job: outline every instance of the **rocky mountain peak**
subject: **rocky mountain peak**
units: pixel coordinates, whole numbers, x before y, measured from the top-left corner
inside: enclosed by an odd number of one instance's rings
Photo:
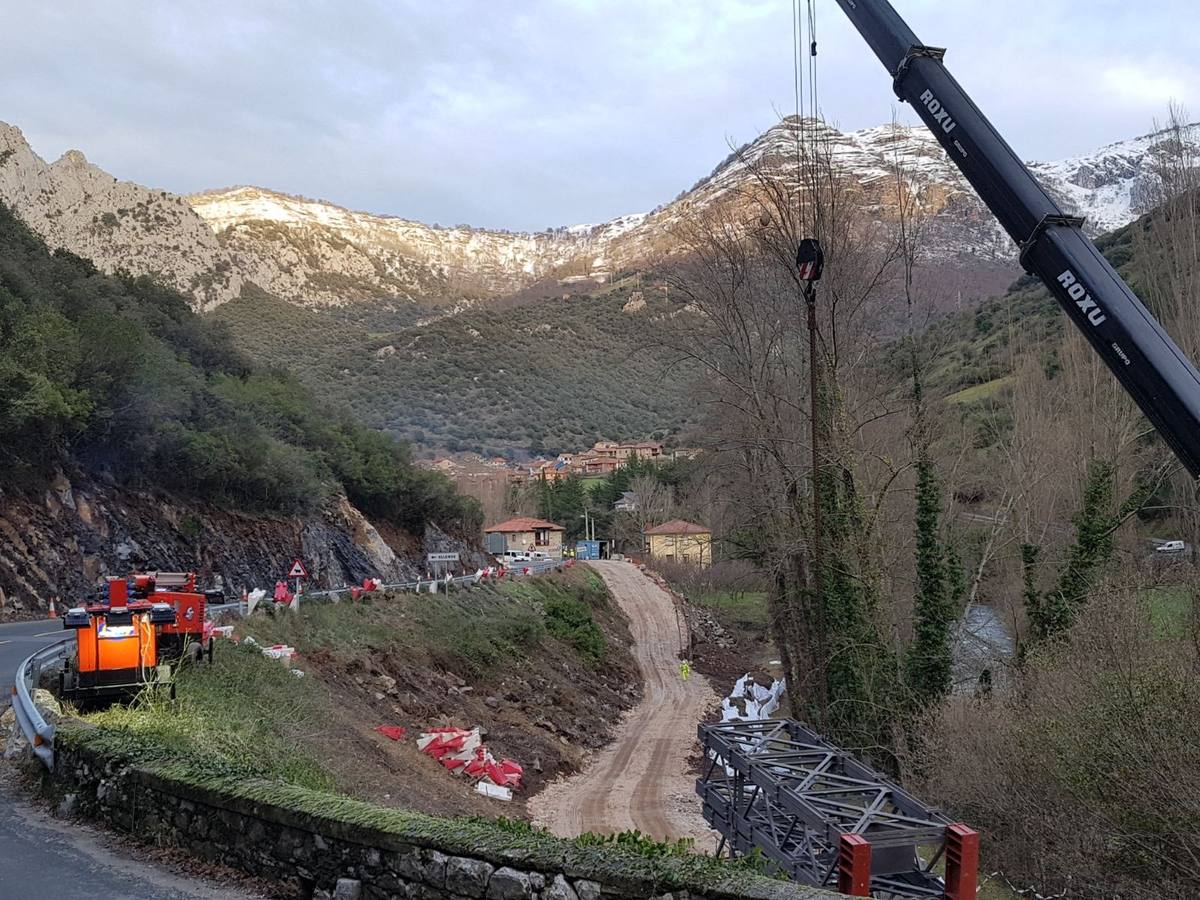
[[[198,310],[210,309],[240,294],[243,280],[212,231],[179,196],[119,180],[88,161],[82,151],[70,150],[52,164],[48,164],[32,150],[19,128],[0,121],[0,198],[52,247],[66,249],[92,260],[101,270],[153,276],[191,296]]]
[[[89,165],[88,161],[82,151],[76,149],[72,149],[65,152],[53,165],[55,167],[65,168],[69,167],[74,168],[82,168]]]
[[[238,295],[247,280],[292,303],[315,306],[337,306],[367,302],[434,303],[449,308],[519,291],[537,282],[602,281],[619,270],[640,267],[678,250],[671,233],[690,211],[737,197],[760,165],[777,178],[796,178],[796,147],[813,141],[827,150],[837,173],[858,185],[862,199],[881,219],[894,215],[897,170],[919,198],[929,219],[926,253],[934,257],[1002,268],[1013,264],[1013,245],[926,128],[893,123],[847,132],[816,119],[787,116],[735,151],[675,200],[653,210],[598,223],[550,228],[538,233],[433,226],[393,216],[356,211],[331,203],[246,185],[181,197],[116,180],[73,149],[49,166],[34,153],[17,127],[0,122],[0,196],[49,242],[91,258],[103,269],[155,275],[194,297],[197,309],[210,309]],[[1089,154],[1056,162],[1030,164],[1035,174],[1069,212],[1086,215],[1091,234],[1121,226],[1147,209],[1155,195],[1160,158],[1175,133],[1158,132],[1105,146]]]

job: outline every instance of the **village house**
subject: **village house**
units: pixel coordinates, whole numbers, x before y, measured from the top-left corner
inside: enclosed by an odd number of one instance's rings
[[[630,491],[624,491],[618,500],[613,503],[613,510],[619,512],[632,512],[636,511],[638,507],[637,496],[636,492]]]
[[[544,481],[553,482],[566,478],[572,473],[570,466],[571,457],[567,455],[561,455],[553,460],[535,460],[530,467],[530,477]]]
[[[553,559],[561,559],[563,552],[563,535],[565,531],[563,527],[552,522],[530,517],[518,517],[497,524],[485,529],[486,547],[489,553],[499,556],[511,552],[533,553],[543,552]]]
[[[658,460],[664,458],[664,451],[662,442],[620,442],[598,441],[589,453],[601,458],[616,460],[622,464],[635,456],[645,460]]]
[[[570,470],[574,474],[586,477],[598,476],[603,477],[610,475],[622,465],[621,461],[614,457],[607,457],[597,454],[593,451],[587,451],[586,453],[576,456],[571,463]]]
[[[673,520],[657,526],[649,527],[642,531],[645,539],[644,552],[649,559],[664,559],[692,564],[702,568],[708,567],[712,562],[712,533],[707,527],[681,520]]]

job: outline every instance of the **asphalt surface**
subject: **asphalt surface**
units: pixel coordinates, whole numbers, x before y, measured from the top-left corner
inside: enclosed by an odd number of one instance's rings
[[[0,763],[0,900],[20,900],[41,897],[69,900],[214,900],[218,898],[250,898],[254,895],[188,875],[177,875],[161,864],[143,861],[136,847],[122,844],[104,832],[50,817],[43,810],[25,802],[11,782],[11,764]],[[21,661],[36,650],[66,636],[59,622],[46,620],[0,626],[0,709],[7,706],[14,674]]]

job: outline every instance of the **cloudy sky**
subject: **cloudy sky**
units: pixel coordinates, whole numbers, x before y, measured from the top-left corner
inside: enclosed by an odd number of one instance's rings
[[[663,203],[704,175],[736,144],[751,139],[793,108],[791,0],[286,0],[174,0],[164,3],[129,0],[0,0],[0,119],[21,127],[36,151],[49,160],[74,147],[118,177],[181,192],[248,183],[430,222],[525,229],[603,220]],[[948,65],[1021,156],[1058,159],[1149,130],[1174,99],[1200,117],[1200,29],[1195,28],[1195,0],[894,0],[923,42],[949,46]],[[880,124],[894,115],[888,77],[831,0],[817,0],[820,99],[826,118],[846,130]]]

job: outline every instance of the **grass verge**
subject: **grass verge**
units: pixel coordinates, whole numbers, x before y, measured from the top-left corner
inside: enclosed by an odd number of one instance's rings
[[[757,632],[765,632],[769,623],[769,615],[766,591],[724,591],[688,596],[689,601],[699,606],[708,608],[719,614],[721,620],[745,629]]]

